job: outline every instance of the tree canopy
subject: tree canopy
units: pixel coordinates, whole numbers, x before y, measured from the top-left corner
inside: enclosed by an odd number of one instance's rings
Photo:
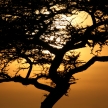
[[[76,79],[72,76],[76,73],[81,72],[89,67],[96,61],[108,61],[108,56],[100,56],[98,52],[102,51],[103,46],[108,45],[108,4],[106,0],[47,0],[1,0],[0,3],[0,83],[5,82],[13,81],[22,83],[23,85],[27,85],[31,84],[40,89],[45,90],[49,92],[49,94],[46,98],[41,104],[41,108],[50,108],[65,94],[66,94],[71,84],[75,84]],[[73,50],[86,47],[88,46],[91,48],[91,52],[94,56],[87,62],[78,59],[81,53],[77,53]],[[85,13],[84,21],[77,25],[73,25],[72,22],[75,18],[73,15],[77,15],[81,12]],[[8,66],[10,66],[15,61],[21,65],[15,72],[14,76],[10,75],[8,70]],[[35,69],[35,66],[41,66],[42,70],[38,73],[36,73],[32,78],[30,75],[34,66]],[[52,80],[50,85],[43,84],[38,81],[43,78]],[[83,26],[82,23],[90,16],[92,20],[92,24]],[[17,73],[24,69],[28,69],[26,76],[24,77]],[[93,53],[93,50],[97,44],[101,47]],[[61,70],[60,65],[62,68]]]

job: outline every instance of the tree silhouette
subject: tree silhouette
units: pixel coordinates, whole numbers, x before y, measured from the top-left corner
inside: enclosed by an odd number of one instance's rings
[[[95,61],[108,61],[108,56],[100,56],[98,52],[102,51],[103,46],[108,45],[108,4],[106,0],[48,0],[1,0],[0,3],[0,83],[5,82],[13,81],[22,83],[23,85],[27,85],[31,84],[38,88],[49,92],[45,99],[41,104],[41,108],[52,108],[55,103],[64,95],[66,94],[71,84],[75,84],[76,79],[72,76],[76,73],[81,72],[85,70],[91,66]],[[67,17],[71,17],[72,15],[76,15],[81,12],[87,12],[86,16],[84,20],[85,20],[90,16],[92,20],[92,24],[84,26],[81,25],[82,22],[78,25],[73,26],[72,23],[73,17],[69,21]],[[73,50],[81,48],[88,46],[91,48],[91,52],[94,56],[87,62],[78,59],[81,53],[77,53]],[[15,61],[21,65],[16,71],[14,76],[10,75],[8,71],[8,67]],[[32,77],[30,76],[34,66],[41,66],[42,70],[38,73],[37,73]],[[50,79],[51,81],[50,85],[43,84],[38,80],[43,78],[45,80]],[[27,75],[24,77],[17,73],[22,70],[24,70],[27,69]],[[100,49],[93,52],[95,45],[100,45]],[[63,19],[63,15],[65,16]]]

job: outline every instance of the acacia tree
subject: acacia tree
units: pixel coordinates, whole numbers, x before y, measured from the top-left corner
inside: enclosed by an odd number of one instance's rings
[[[96,1],[90,0],[25,0],[27,1],[21,0],[16,1],[14,0],[1,0],[0,3],[0,61],[0,83],[5,82],[13,81],[22,83],[23,85],[27,85],[31,84],[38,88],[49,92],[48,96],[45,99],[41,104],[41,108],[52,108],[53,106],[62,96],[66,94],[71,84],[74,84],[76,79],[72,76],[76,73],[81,72],[85,70],[91,66],[95,61],[108,61],[108,56],[99,56],[99,52],[102,51],[103,46],[108,44],[108,14],[107,9],[108,11],[108,5],[106,1],[102,0],[94,0]],[[87,62],[82,61],[78,59],[81,53],[75,53],[73,49],[83,48],[88,46],[92,49],[90,53],[93,53],[93,49],[96,45],[100,45],[100,49],[96,51],[97,53]],[[87,12],[86,16],[85,21],[89,15],[92,20],[92,24],[87,26],[80,26],[82,25],[73,26],[71,22],[74,19],[68,20],[67,16],[68,18],[79,13],[80,12]],[[21,65],[16,71],[14,76],[9,75],[8,67],[15,61]],[[38,73],[37,73],[32,77],[30,75],[34,66],[35,69],[35,66],[41,66],[42,70]],[[43,84],[38,80],[43,78],[45,80],[50,79],[51,81],[50,85]],[[24,77],[17,73],[23,69],[27,69],[27,75]],[[22,65],[27,64],[26,67]]]

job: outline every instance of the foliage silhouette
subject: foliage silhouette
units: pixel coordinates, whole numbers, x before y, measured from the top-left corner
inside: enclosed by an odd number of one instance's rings
[[[71,84],[75,84],[76,79],[73,76],[73,74],[80,72],[88,68],[96,61],[108,61],[108,56],[99,56],[99,52],[102,51],[103,46],[108,44],[108,4],[106,0],[48,0],[25,0],[27,1],[21,0],[1,0],[0,3],[0,61],[0,83],[5,82],[13,81],[22,83],[23,85],[27,85],[31,84],[40,89],[48,91],[49,93],[45,100],[41,104],[41,108],[52,108],[55,103],[65,94],[65,96]],[[70,20],[65,18],[73,16],[71,15],[76,15],[80,12],[87,12],[86,16],[85,21],[90,15],[92,19],[92,24],[87,26],[79,26],[82,24],[76,25],[78,26],[73,26]],[[91,52],[94,56],[87,62],[82,61],[78,59],[81,54],[74,52],[74,49],[82,48],[88,46],[91,48]],[[15,61],[21,65],[16,71],[15,75],[11,76],[8,71],[8,67]],[[33,67],[38,66],[37,65],[42,67],[41,73],[37,73],[32,77],[30,76],[32,71]],[[39,80],[43,78],[45,80],[50,79],[51,81],[50,85],[40,83]],[[27,69],[27,75],[24,77],[17,73],[22,70],[24,70]],[[93,49],[96,45],[100,45],[100,49],[93,53]],[[67,16],[63,19],[63,15]],[[61,71],[60,66],[63,66]]]

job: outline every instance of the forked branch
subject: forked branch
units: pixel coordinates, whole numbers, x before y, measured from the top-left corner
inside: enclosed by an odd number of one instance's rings
[[[95,63],[96,61],[103,62],[108,62],[108,56],[95,56],[93,57],[85,64],[81,66],[74,69],[71,69],[68,74],[69,76],[79,72],[81,72],[85,70]]]
[[[38,77],[38,76],[35,78],[27,78],[29,79],[21,77],[20,75],[18,76],[11,77],[7,74],[2,72],[1,74],[0,72],[0,83],[5,82],[12,82],[10,81],[22,83],[24,85],[30,85],[31,84],[35,86],[36,88],[44,90],[50,92],[53,90],[53,87],[49,86],[45,84],[43,84],[39,82],[38,83],[38,79],[42,78],[43,77],[45,77],[45,75],[43,76],[43,75]]]

